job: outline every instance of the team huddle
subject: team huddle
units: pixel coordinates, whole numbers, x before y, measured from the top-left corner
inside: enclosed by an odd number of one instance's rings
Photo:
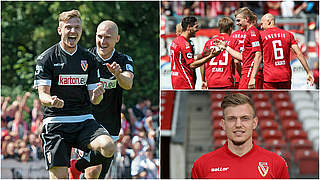
[[[257,29],[257,15],[246,6],[235,11],[236,25],[239,26],[239,30],[232,32],[234,24],[233,20],[227,16],[219,19],[218,23],[220,34],[215,35],[206,42],[202,54],[195,56],[192,42],[189,39],[194,36],[199,29],[199,25],[195,17],[186,17],[182,19],[181,26],[182,32],[177,33],[178,37],[173,40],[170,48],[171,70],[171,80],[173,89],[194,89],[196,80],[194,69],[200,67],[202,83],[201,89],[291,89],[291,78],[292,74],[290,64],[290,50],[292,49],[301,63],[307,73],[307,83],[313,86],[314,78],[308,66],[306,59],[300,50],[294,37],[290,32],[281,29],[275,26],[275,17],[271,14],[265,14],[261,19],[260,25],[262,30]]]

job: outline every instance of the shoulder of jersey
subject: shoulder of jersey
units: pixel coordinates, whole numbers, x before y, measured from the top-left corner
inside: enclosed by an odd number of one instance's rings
[[[262,156],[262,154],[270,158],[271,159],[278,159],[283,157],[280,156],[276,153],[265,149],[259,146],[257,146],[258,150],[258,151],[262,152],[258,154],[261,154]]]
[[[43,52],[38,56],[36,60],[41,61],[39,60],[43,60],[44,57],[50,56],[50,55],[55,53],[56,48],[59,48],[57,46],[59,45],[57,44],[56,44],[52,46]]]
[[[116,51],[119,57],[119,58],[123,58],[129,61],[133,62],[133,60],[129,55],[120,53],[121,52]]]

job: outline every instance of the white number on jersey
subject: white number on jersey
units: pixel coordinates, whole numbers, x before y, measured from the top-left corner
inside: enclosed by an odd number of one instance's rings
[[[223,60],[219,60],[219,65],[227,65],[228,63],[228,52],[224,50],[223,54],[224,58],[224,62]],[[217,56],[215,57],[213,57],[210,61],[209,65],[218,65],[218,62],[214,62],[214,61]]]
[[[275,60],[282,59],[284,58],[283,53],[283,49],[281,47],[282,45],[281,40],[274,40],[273,42],[272,40],[273,48],[274,52]],[[278,49],[277,47],[277,43],[279,47]]]

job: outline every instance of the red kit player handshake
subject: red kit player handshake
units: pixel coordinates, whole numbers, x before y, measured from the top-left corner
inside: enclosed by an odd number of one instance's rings
[[[220,54],[220,51],[216,51],[215,52],[213,48],[208,55],[200,59],[195,61],[194,57],[194,53],[191,45],[189,41],[190,37],[195,37],[196,32],[200,29],[198,29],[199,26],[196,17],[184,17],[181,23],[182,29],[181,35],[174,39],[170,48],[171,70],[171,77],[172,85],[173,89],[194,89],[195,85],[193,78],[193,69],[199,67],[203,64],[210,60],[211,58]]]

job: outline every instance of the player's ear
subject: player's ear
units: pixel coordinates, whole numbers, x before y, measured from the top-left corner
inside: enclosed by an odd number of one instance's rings
[[[62,34],[60,26],[58,26],[57,29],[59,35],[61,35]]]
[[[117,38],[116,42],[117,44],[120,40],[120,35],[118,35]]]
[[[256,129],[258,124],[258,117],[256,115],[253,119],[253,129]]]
[[[225,125],[224,118],[222,118],[220,124],[223,129],[224,131],[225,129]]]

